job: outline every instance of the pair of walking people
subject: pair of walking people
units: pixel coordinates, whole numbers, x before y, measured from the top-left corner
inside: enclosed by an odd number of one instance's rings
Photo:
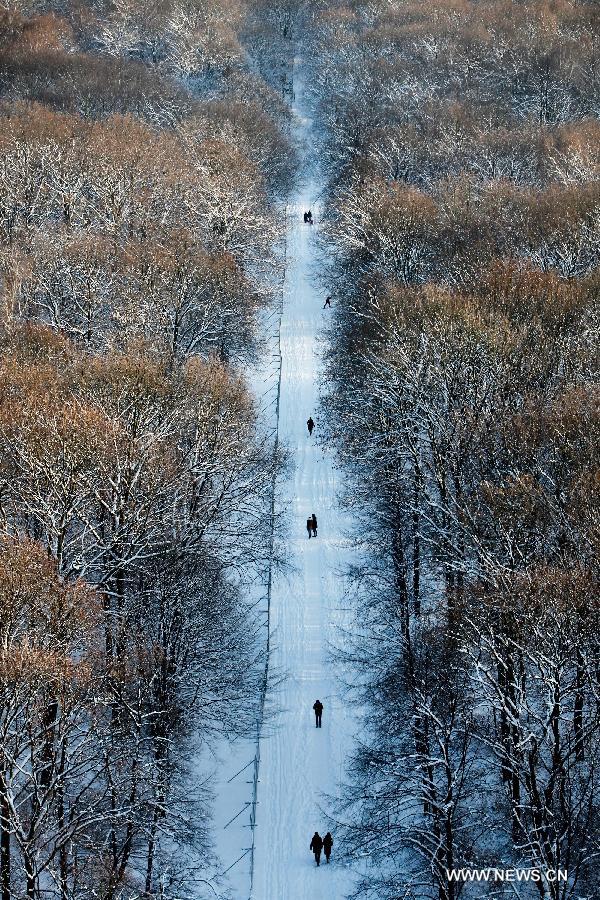
[[[330,857],[333,844],[333,839],[329,831],[322,839],[317,830],[313,836],[310,845],[310,849],[314,854],[317,867],[320,865],[321,852],[325,852],[326,862],[330,863]]]

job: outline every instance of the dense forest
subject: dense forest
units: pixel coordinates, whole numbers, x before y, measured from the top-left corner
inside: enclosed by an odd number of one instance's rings
[[[334,448],[347,485],[343,500],[356,522],[349,579],[355,622],[336,653],[352,703],[364,718],[338,797],[329,799],[339,865],[357,868],[356,900],[449,900],[506,897],[591,900],[600,893],[600,398],[598,383],[600,260],[600,6],[593,0],[227,0],[4,0],[0,16],[0,900],[178,900],[214,896],[220,870],[211,835],[212,788],[195,767],[204,746],[254,733],[264,683],[265,651],[249,598],[274,565],[270,521],[274,485],[286,468],[246,377],[265,352],[264,320],[280,296],[285,257],[285,203],[299,170],[290,124],[293,56],[302,48],[325,195],[318,240],[323,277],[333,297],[317,440]],[[568,873],[568,879],[515,885],[461,883],[449,871],[489,865]]]
[[[280,215],[275,207],[294,171],[277,62],[279,29],[256,4],[240,2],[23,2],[0,7],[0,267],[2,286],[0,389],[0,631],[0,897],[69,898],[197,897],[214,874],[209,826],[210,792],[190,763],[206,740],[243,734],[254,725],[263,665],[244,591],[269,565],[270,540],[256,524],[270,507],[272,478],[278,467],[241,369],[261,351],[260,316],[279,286]],[[263,78],[261,70],[272,72],[276,88]]]
[[[347,500],[359,523],[352,576],[357,615],[355,640],[343,655],[363,676],[358,696],[366,708],[367,737],[355,754],[341,811],[347,858],[369,860],[357,897],[450,900],[459,897],[506,896],[592,899],[600,889],[600,743],[599,667],[600,431],[598,377],[600,222],[600,10],[598,4],[573,0],[505,2],[358,2],[322,7],[314,37],[316,98],[325,127],[329,201],[327,256],[337,311],[331,331],[326,398],[330,432],[350,479]],[[569,881],[526,885],[467,885],[448,880],[449,869],[491,866],[569,871]]]

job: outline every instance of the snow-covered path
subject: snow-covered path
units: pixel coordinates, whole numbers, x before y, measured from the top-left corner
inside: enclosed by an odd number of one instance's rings
[[[312,172],[311,122],[304,105],[300,61],[296,59],[294,111],[297,146],[305,148],[304,171],[306,175],[289,207],[285,296],[281,332],[282,367],[279,430],[280,439],[292,454],[295,469],[282,501],[287,507],[291,519],[289,557],[294,573],[274,580],[271,604],[271,666],[286,677],[269,704],[279,711],[274,723],[268,724],[261,742],[253,900],[342,900],[351,884],[348,871],[335,864],[335,844],[331,864],[317,869],[308,845],[316,828],[323,836],[328,826],[321,810],[328,807],[326,795],[335,794],[351,737],[351,717],[342,700],[340,690],[329,661],[330,644],[337,640],[336,626],[344,620],[340,573],[345,561],[344,519],[336,504],[339,473],[333,468],[331,455],[316,444],[320,429],[317,412],[319,372],[318,337],[325,317],[332,311],[323,309],[324,293],[315,277],[313,242],[319,219],[319,180]],[[324,703],[323,729],[316,729],[312,705],[317,697]],[[318,538],[308,540],[305,520],[314,512],[318,519]],[[314,229],[303,223],[303,211],[311,207],[317,223]],[[309,439],[306,422],[311,414],[318,424],[314,435]]]

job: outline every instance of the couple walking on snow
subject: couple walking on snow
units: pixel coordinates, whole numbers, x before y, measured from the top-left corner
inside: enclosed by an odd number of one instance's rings
[[[320,863],[321,852],[324,851],[327,863],[329,863],[333,843],[333,839],[329,831],[322,839],[317,830],[311,841],[309,849],[314,853],[316,864],[318,867]]]

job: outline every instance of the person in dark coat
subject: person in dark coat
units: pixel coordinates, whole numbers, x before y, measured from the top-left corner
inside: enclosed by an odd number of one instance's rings
[[[310,540],[312,533],[312,528],[313,524],[311,518],[308,518],[306,528],[307,526],[308,536]]]
[[[312,529],[313,536],[316,537],[317,535],[317,518],[315,514],[313,513],[311,517]]]
[[[307,223],[308,219],[308,215],[306,211],[305,210],[303,217],[304,223]]]
[[[331,295],[330,295],[326,297],[323,308],[324,309],[327,307],[331,308]]]
[[[316,727],[321,729],[322,725],[322,717],[323,705],[318,698],[313,705],[313,709],[315,713]]]
[[[313,836],[310,845],[310,849],[314,854],[317,866],[321,865],[320,864],[320,858],[323,847],[323,842],[318,832],[316,831]]]
[[[307,426],[310,437],[311,436],[314,428],[315,427],[315,423],[311,416],[307,421]]]
[[[333,843],[333,839],[329,831],[323,838],[323,848],[327,864],[330,862],[330,857]]]
[[[308,223],[312,225],[313,223],[313,218],[311,210],[310,209],[307,213],[307,219]]]

